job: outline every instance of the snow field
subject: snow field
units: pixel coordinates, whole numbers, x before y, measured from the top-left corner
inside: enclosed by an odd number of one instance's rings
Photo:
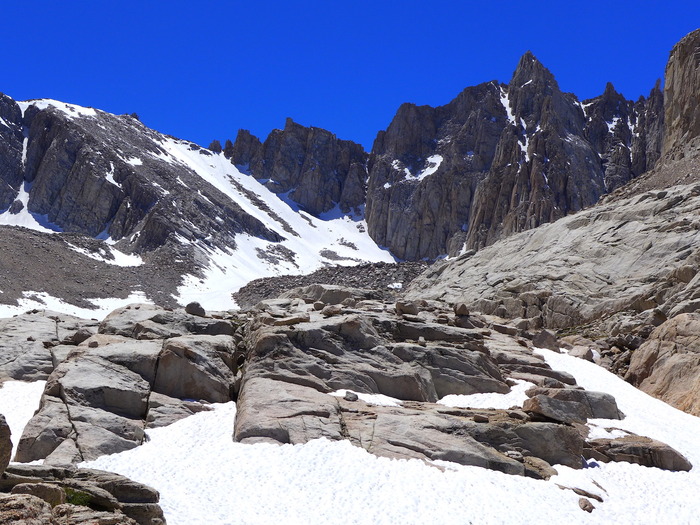
[[[281,522],[299,524],[419,524],[431,523],[454,524],[546,523],[589,524],[695,524],[700,510],[700,471],[697,467],[689,472],[671,472],[624,463],[611,463],[580,470],[557,465],[558,475],[544,482],[446,462],[434,462],[440,469],[418,460],[394,460],[376,457],[349,443],[318,439],[304,445],[241,444],[231,441],[236,405],[229,403],[213,405],[214,410],[196,414],[167,427],[147,431],[151,441],[131,451],[98,458],[81,466],[115,471],[159,489],[162,506],[169,524],[267,524]],[[552,367],[570,372],[585,388],[612,393],[627,417],[623,420],[595,420],[588,423],[602,433],[608,427],[624,429],[664,441],[681,451],[695,465],[700,464],[700,420],[653,399],[598,366],[576,358],[538,349]],[[8,382],[0,392],[0,412],[12,414],[20,397],[33,411],[44,384],[33,383],[26,391],[12,390],[23,383]],[[459,406],[511,406],[529,385],[521,381],[510,393],[483,398],[483,394],[461,397]],[[561,490],[556,484],[584,489],[604,497],[604,502],[591,501],[597,508],[589,515],[578,508],[579,496],[568,490]],[[374,396],[367,400],[374,402],[387,400]]]
[[[670,472],[624,463],[601,464],[599,468],[576,470],[557,465],[559,475],[545,482],[444,462],[436,462],[444,471],[417,460],[392,460],[373,456],[347,442],[332,442],[321,438],[304,445],[243,445],[230,441],[236,407],[231,403],[216,406],[214,411],[200,413],[165,428],[148,431],[152,441],[141,447],[121,454],[102,457],[86,466],[116,471],[159,488],[168,523],[266,524],[282,521],[286,523],[364,524],[401,523],[488,524],[492,523],[683,524],[698,523],[700,478],[697,468],[688,473]],[[593,364],[568,356],[538,349],[553,367],[571,372],[584,387],[614,394],[627,417],[624,421],[595,420],[592,425],[623,428],[670,443],[696,464],[700,461],[700,421],[638,391],[615,376]],[[521,381],[509,394],[461,396],[460,405],[499,406],[518,404],[529,384]],[[581,488],[605,498],[590,515],[578,508],[579,496],[568,490],[561,490],[556,484]],[[372,395],[370,402],[387,401]]]

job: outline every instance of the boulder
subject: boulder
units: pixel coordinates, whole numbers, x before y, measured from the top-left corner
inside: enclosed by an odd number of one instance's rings
[[[530,397],[523,405],[523,410],[541,415],[565,423],[584,422],[590,418],[613,419],[622,419],[622,415],[618,408],[614,397],[607,393],[567,388],[532,388],[527,393]]]
[[[206,312],[200,303],[196,302],[192,302],[187,304],[184,311],[188,314],[200,317],[206,317]]]
[[[560,344],[554,333],[548,330],[541,330],[533,337],[532,342],[533,346],[540,348],[548,349],[559,353]]]
[[[167,340],[159,356],[157,373],[153,383],[153,390],[161,394],[180,399],[203,400],[210,402],[227,402],[232,399],[235,364],[233,358],[235,348],[232,338],[225,336],[188,335]]]
[[[11,460],[11,455],[13,447],[10,428],[2,414],[0,414],[0,476]]]
[[[64,489],[54,484],[44,483],[21,483],[13,487],[10,494],[28,494],[39,498],[46,502],[52,507],[66,503],[66,493]]]
[[[0,494],[0,523],[5,524],[42,525],[54,523],[51,506],[43,500],[35,496],[25,494],[13,495]]]
[[[666,470],[679,471],[689,471],[693,465],[681,454],[667,444],[645,437],[632,435],[614,439],[597,439],[588,441],[587,446],[591,448],[604,459],[634,463],[649,467],[655,467]],[[599,455],[595,459],[602,459]]]
[[[12,464],[8,469],[2,480],[2,489],[14,492],[39,492],[43,494],[57,494],[60,501],[61,496],[55,490],[63,491],[66,497],[67,504],[60,504],[52,509],[55,522],[43,521],[39,523],[76,524],[122,524],[161,525],[165,523],[162,510],[159,505],[159,493],[154,489],[114,473],[90,469],[78,469],[74,467],[62,467],[39,465]],[[71,504],[88,504],[91,508]],[[0,502],[0,508],[4,508]]]
[[[700,314],[696,313],[679,314],[653,330],[648,340],[633,352],[625,379],[647,393],[693,415],[700,415]]]

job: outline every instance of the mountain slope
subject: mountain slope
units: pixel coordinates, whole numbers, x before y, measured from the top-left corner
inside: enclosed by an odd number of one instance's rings
[[[230,293],[253,278],[284,273],[304,273],[329,264],[352,264],[371,261],[394,261],[390,254],[378,248],[366,234],[360,210],[347,216],[333,209],[319,219],[301,210],[295,202],[283,195],[282,199],[248,175],[241,173],[223,155],[151,130],[131,116],[119,116],[48,100],[17,103],[3,95],[1,99],[0,144],[5,145],[0,170],[4,180],[0,224],[23,226],[46,232],[76,233],[105,241],[105,249],[141,255],[168,274],[167,294],[151,295],[152,286],[142,287],[148,296],[162,304],[181,302],[212,293],[216,296],[214,308],[231,308]]]

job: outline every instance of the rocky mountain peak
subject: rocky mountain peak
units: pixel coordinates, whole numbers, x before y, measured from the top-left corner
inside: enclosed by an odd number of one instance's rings
[[[676,158],[683,158],[692,150],[697,148],[697,140],[700,136],[700,29],[688,34],[672,49],[666,69],[665,87],[664,92],[665,134],[663,149],[664,155],[671,155]]]
[[[553,75],[534,55],[531,51],[527,51],[520,59],[509,84],[509,87],[516,86],[522,88],[534,84],[531,88],[538,87],[540,88],[545,87],[550,90],[559,90],[558,84]]]

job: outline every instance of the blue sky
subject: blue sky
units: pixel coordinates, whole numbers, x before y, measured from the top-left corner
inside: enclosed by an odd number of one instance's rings
[[[461,1],[260,1],[256,2],[162,1],[41,1],[4,3],[1,42],[3,51],[0,90],[16,99],[51,98],[119,113],[138,113],[145,124],[160,131],[206,145],[213,139],[234,139],[238,128],[245,128],[262,138],[290,117],[302,124],[328,128],[341,138],[354,140],[369,149],[378,130],[386,128],[400,103],[445,105],[465,87],[491,80],[508,82],[520,56],[530,49],[556,77],[562,89],[585,99],[601,94],[608,80],[629,99],[646,95],[663,72],[671,47],[687,33],[700,27],[700,2],[684,1],[491,2]]]

